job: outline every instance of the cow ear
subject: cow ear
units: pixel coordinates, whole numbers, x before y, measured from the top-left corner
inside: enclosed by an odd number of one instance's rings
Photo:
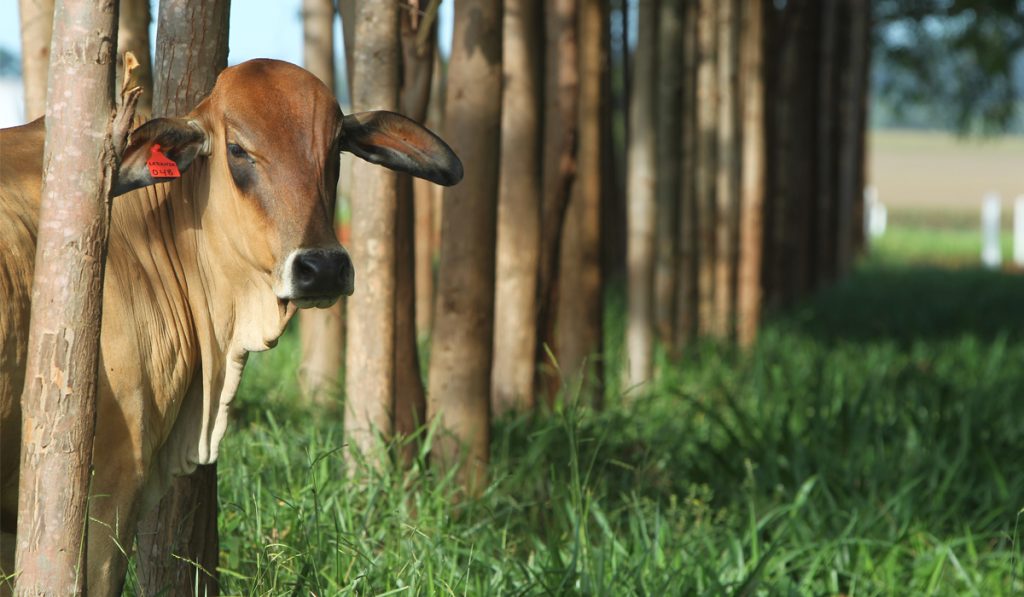
[[[121,165],[112,190],[112,196],[117,196],[138,188],[172,180],[174,176],[162,177],[153,175],[147,163],[154,154],[153,149],[158,145],[157,151],[176,163],[179,174],[184,172],[207,145],[207,135],[195,122],[182,118],[159,118],[148,121],[130,133],[127,146],[122,156]]]
[[[463,169],[461,161],[446,143],[432,132],[414,121],[396,113],[384,111],[374,111],[347,115],[343,119],[340,142],[341,150],[350,152],[366,161],[399,171],[446,186],[457,184],[463,178]]]

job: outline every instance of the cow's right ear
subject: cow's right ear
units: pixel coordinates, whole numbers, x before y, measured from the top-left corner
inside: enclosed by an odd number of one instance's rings
[[[159,118],[148,121],[130,133],[127,146],[122,156],[121,165],[111,193],[115,197],[135,189],[174,179],[173,170],[159,167],[151,169],[148,163],[154,159],[158,162],[162,155],[174,162],[179,173],[184,173],[197,156],[208,146],[207,135],[199,125],[193,121],[183,118]]]

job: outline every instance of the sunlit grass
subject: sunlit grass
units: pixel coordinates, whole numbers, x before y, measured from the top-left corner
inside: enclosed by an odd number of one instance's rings
[[[571,392],[559,410],[539,417],[496,421],[492,438],[492,486],[481,499],[453,501],[451,485],[421,465],[409,473],[361,469],[347,482],[340,417],[299,405],[294,379],[296,341],[288,336],[276,351],[252,356],[231,430],[224,440],[220,465],[221,588],[230,595],[1010,595],[1024,592],[1020,551],[1019,512],[1024,505],[1024,366],[1024,278],[969,268],[940,269],[915,265],[913,254],[945,238],[949,258],[965,259],[973,250],[965,238],[927,236],[896,227],[855,275],[798,309],[771,317],[756,348],[747,355],[711,343],[693,347],[679,363],[665,363],[649,394],[627,408],[612,391],[604,412],[580,407]],[[613,338],[621,333],[621,301],[608,301]],[[613,351],[606,363],[613,372],[622,359]]]

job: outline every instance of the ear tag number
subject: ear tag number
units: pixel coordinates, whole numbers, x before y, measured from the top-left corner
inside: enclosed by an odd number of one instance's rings
[[[150,150],[150,155],[146,163],[150,173],[155,178],[176,178],[180,177],[180,173],[176,163],[161,152],[159,144],[153,144]]]

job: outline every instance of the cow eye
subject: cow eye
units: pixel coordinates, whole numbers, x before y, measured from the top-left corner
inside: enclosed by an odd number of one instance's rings
[[[249,157],[247,153],[243,148],[238,145],[234,143],[228,143],[227,148],[232,157],[239,158],[247,158]]]

